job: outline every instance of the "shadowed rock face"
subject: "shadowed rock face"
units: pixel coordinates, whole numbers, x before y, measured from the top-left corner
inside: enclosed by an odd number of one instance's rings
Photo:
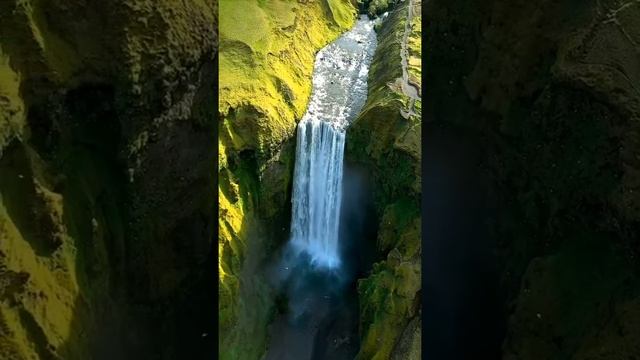
[[[635,1],[489,1],[450,2],[431,0],[425,6],[426,30],[427,105],[425,118],[433,129],[446,129],[450,141],[442,145],[433,144],[432,153],[446,153],[451,144],[472,143],[467,157],[473,160],[462,189],[475,189],[485,200],[487,211],[474,215],[477,233],[457,236],[461,244],[471,244],[485,254],[494,253],[497,269],[493,271],[489,262],[482,266],[483,255],[473,255],[467,265],[478,259],[478,267],[442,267],[437,274],[425,273],[424,281],[433,283],[431,291],[444,293],[451,289],[451,281],[462,272],[488,274],[479,284],[457,285],[463,293],[477,288],[482,298],[497,284],[497,289],[490,298],[498,299],[499,309],[494,308],[495,302],[472,298],[457,304],[449,304],[451,313],[474,308],[476,314],[493,313],[493,318],[458,321],[456,330],[445,336],[437,328],[451,325],[425,303],[426,318],[430,313],[441,322],[425,327],[425,338],[444,336],[449,343],[458,343],[471,333],[482,339],[490,331],[503,340],[494,340],[486,355],[508,359],[593,359],[637,357],[639,353],[637,303],[640,292],[638,277],[638,175],[638,136],[640,112],[638,84],[640,40],[640,4]],[[443,250],[439,257],[458,259],[467,248],[430,244]],[[469,358],[463,354],[435,347],[433,354]],[[484,234],[489,240],[482,245],[468,238]],[[437,163],[427,163],[429,174],[439,174]],[[453,236],[452,230],[445,230],[432,241]],[[455,227],[465,223],[454,214],[449,217]]]
[[[213,130],[217,32],[216,3],[205,1],[190,2],[121,0],[112,1],[3,1],[0,11],[0,359],[199,358],[213,355],[213,339],[202,334],[213,332],[215,295],[211,283],[215,282],[212,241],[214,197],[212,186],[215,142]]]
[[[413,90],[420,87],[421,51],[421,1],[414,0],[400,3],[392,8],[377,30],[378,43],[369,74],[367,100],[361,113],[348,130],[345,155],[348,160],[366,170],[371,183],[377,221],[377,239],[368,245],[375,248],[375,265],[358,280],[361,346],[356,359],[421,359],[420,349],[421,269],[421,155],[421,100]]]

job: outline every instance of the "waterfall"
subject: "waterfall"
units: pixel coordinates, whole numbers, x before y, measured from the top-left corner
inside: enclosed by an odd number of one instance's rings
[[[343,159],[346,128],[360,111],[366,99],[368,70],[376,44],[374,22],[364,17],[357,21],[356,25],[337,40],[323,49],[317,54],[314,69],[312,94],[307,111],[298,125],[296,155],[292,201],[291,239],[290,243],[297,252],[306,254],[315,266],[332,269],[340,266],[339,228],[342,193]]]
[[[338,242],[339,220],[341,196],[343,154],[345,138],[344,131],[334,127],[331,123],[322,121],[308,121],[300,124],[298,128],[296,162],[294,177],[292,232],[293,244],[310,255],[313,262],[331,268],[339,266]]]

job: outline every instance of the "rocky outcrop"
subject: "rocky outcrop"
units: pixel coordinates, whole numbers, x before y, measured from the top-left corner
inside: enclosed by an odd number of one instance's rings
[[[637,87],[640,64],[637,60],[640,49],[640,4],[636,1],[541,1],[448,2],[435,0],[427,4],[427,76],[429,101],[425,117],[432,129],[447,129],[455,141],[469,138],[477,162],[472,169],[472,178],[483,181],[492,212],[487,218],[485,229],[495,241],[499,257],[500,291],[504,327],[502,353],[504,359],[577,359],[624,358],[637,356],[638,318],[634,316],[640,289],[638,278],[638,158],[638,126],[640,94]]]
[[[372,18],[380,15],[392,9],[393,9],[394,5],[400,2],[402,0],[357,0],[359,8],[362,13],[368,14]]]
[[[265,352],[267,326],[275,312],[275,293],[267,284],[264,274],[266,262],[279,246],[288,240],[291,187],[295,153],[295,132],[297,121],[303,116],[310,94],[315,53],[352,25],[355,20],[355,9],[349,0],[330,0],[287,2],[267,2],[251,1],[240,3],[230,0],[220,2],[220,64],[218,142],[219,212],[219,310],[220,358],[225,359],[257,359]]]
[[[378,260],[368,276],[358,282],[360,318],[361,348],[357,359],[420,359],[420,345],[421,233],[421,214],[420,210],[421,184],[421,101],[413,99],[402,90],[410,86],[420,87],[419,81],[413,74],[420,69],[421,3],[415,0],[405,2],[394,8],[378,30],[378,44],[369,75],[369,91],[367,101],[361,113],[348,130],[346,154],[348,160],[366,167],[374,180],[374,195],[379,220],[377,244]],[[410,85],[403,84],[403,70],[402,51],[406,51]],[[409,6],[413,6],[411,19],[409,20]],[[407,50],[402,45],[404,40],[408,43]]]
[[[211,352],[211,344],[201,333],[213,331],[214,311],[206,309],[215,297],[208,282],[213,281],[212,235],[214,139],[212,105],[214,95],[216,38],[216,4],[212,1],[185,2],[132,0],[92,1],[23,0],[2,2],[0,10],[0,357],[10,359],[190,358]]]

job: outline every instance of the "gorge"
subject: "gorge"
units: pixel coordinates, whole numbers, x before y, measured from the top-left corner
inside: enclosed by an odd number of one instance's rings
[[[376,29],[378,47],[370,47],[371,62],[365,83],[357,82],[358,95],[349,88],[342,104],[352,109],[349,126],[340,129],[345,138],[342,185],[342,205],[332,209],[338,236],[351,241],[332,240],[329,259],[340,259],[340,280],[306,268],[296,276],[304,282],[274,282],[272,267],[291,238],[297,125],[305,115],[311,96],[316,53],[354,27],[359,16],[354,0],[273,1],[233,0],[218,1],[76,0],[11,0],[0,3],[0,334],[0,359],[212,359],[259,359],[277,339],[272,328],[298,309],[296,293],[310,293],[321,303],[326,295],[331,298],[317,336],[308,338],[320,359],[340,356],[373,359],[420,358],[420,99],[415,99],[413,115],[401,116],[410,101],[397,80],[402,78],[403,53],[406,59],[407,81],[420,84],[420,1],[363,3],[363,12],[388,16]],[[408,5],[414,6],[413,19],[407,24]]]
[[[0,360],[205,359],[244,360],[296,358],[378,360],[455,359],[553,360],[640,359],[640,0],[1,0],[0,5]],[[355,51],[371,56],[366,75],[354,56]],[[357,20],[364,14],[385,19],[371,29],[370,22]],[[426,70],[422,87],[422,44]]]
[[[402,116],[411,98],[402,90],[403,56],[406,56],[407,81],[420,87],[420,1],[398,2],[376,29],[378,46],[373,48],[373,22],[357,19],[356,10],[349,1],[278,2],[262,3],[221,1],[220,110],[220,273],[221,357],[225,359],[258,358],[266,351],[267,359],[292,358],[396,359],[420,358],[420,212],[420,99],[416,99],[411,116]],[[253,18],[250,29],[238,20]],[[372,66],[361,66],[368,55]],[[344,161],[339,149],[344,140]],[[412,6],[414,18],[406,22]],[[251,339],[241,335],[251,333]]]

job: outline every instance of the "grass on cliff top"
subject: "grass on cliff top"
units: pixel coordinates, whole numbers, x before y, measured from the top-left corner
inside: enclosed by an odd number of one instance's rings
[[[311,78],[316,51],[334,39],[355,22],[354,9],[347,0],[323,0],[304,4],[290,1],[222,0],[220,4],[220,84],[219,110],[223,118],[228,119],[233,132],[246,135],[242,142],[264,154],[270,154],[274,145],[293,135],[296,120],[303,116],[311,90]],[[248,117],[239,117],[239,108],[246,108],[245,113],[253,113]],[[251,127],[251,132],[242,130]]]

